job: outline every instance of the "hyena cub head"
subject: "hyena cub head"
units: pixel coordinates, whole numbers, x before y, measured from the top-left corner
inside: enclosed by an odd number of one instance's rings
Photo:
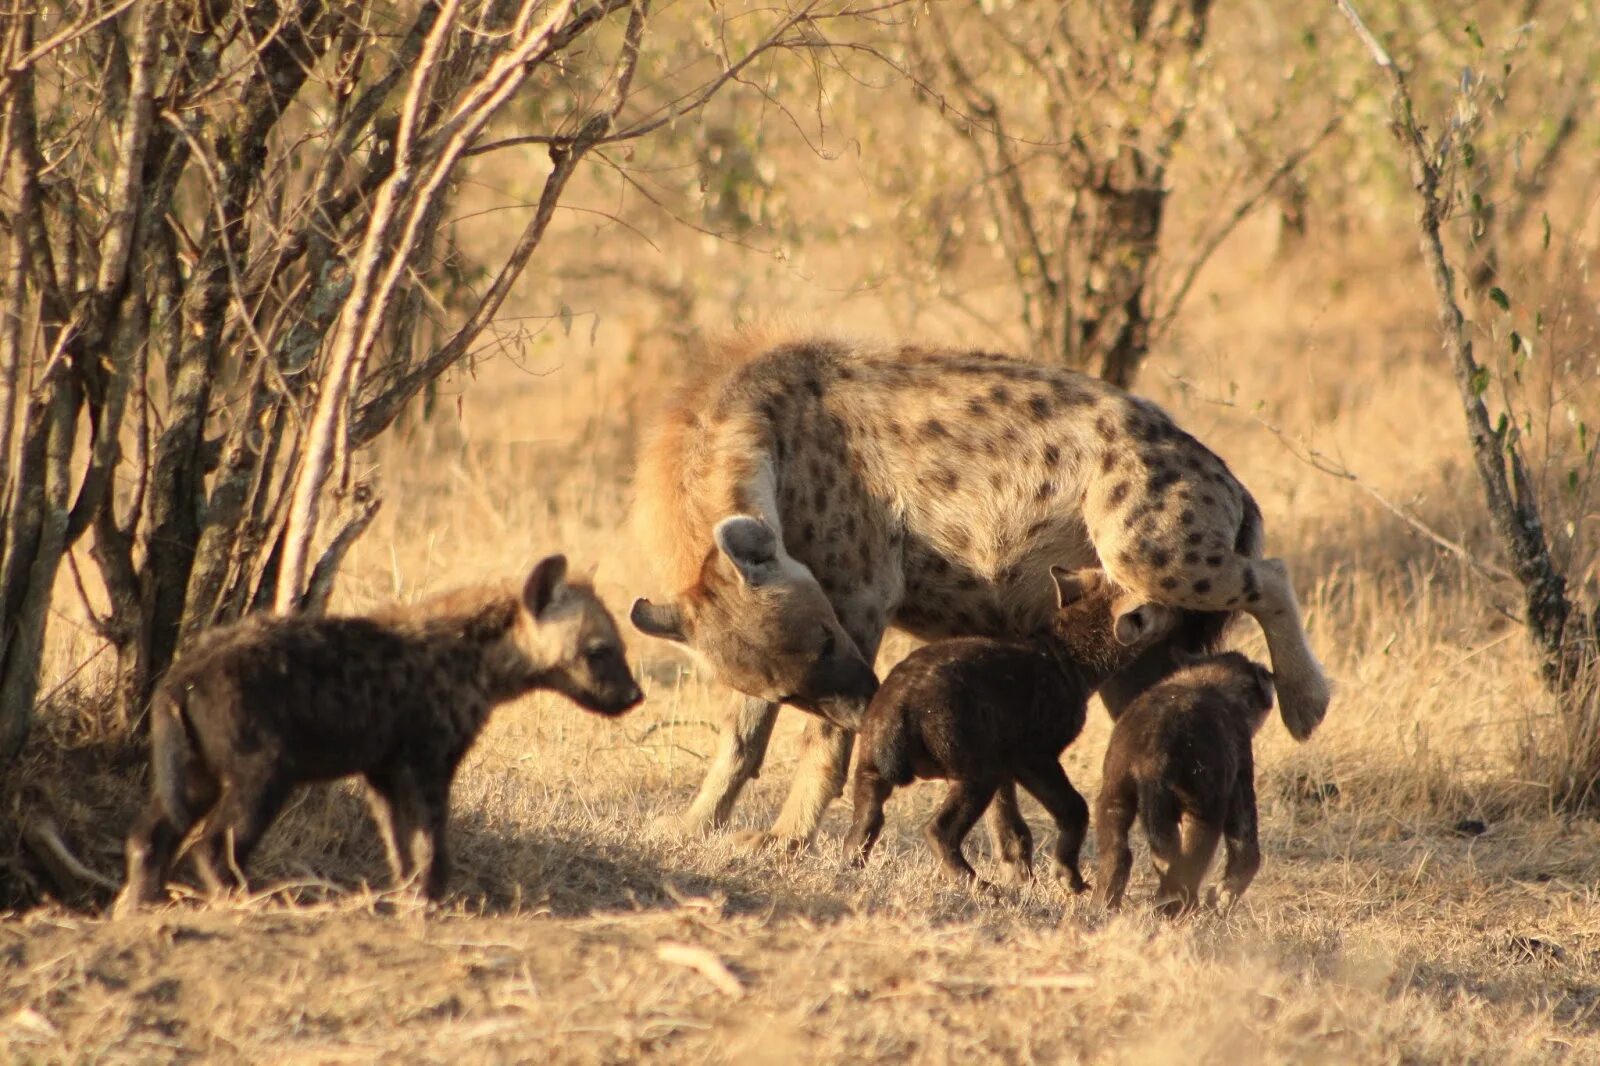
[[[1252,734],[1259,731],[1275,704],[1275,678],[1270,670],[1240,653],[1230,651],[1192,659],[1173,676],[1174,682],[1204,687],[1215,694],[1217,702],[1241,718]]]
[[[1053,565],[1050,572],[1056,588],[1057,610],[1049,626],[1049,640],[1097,684],[1132,662],[1138,655],[1170,633],[1181,617],[1178,609],[1151,602],[1117,584],[1101,570],[1092,568],[1072,571]]]
[[[517,619],[505,638],[502,654],[515,661],[534,686],[556,690],[586,709],[608,715],[618,715],[637,705],[644,697],[627,664],[624,646],[612,616],[589,584],[567,581],[567,562],[564,555],[552,555],[534,566],[523,588]]]
[[[878,686],[875,674],[841,624],[815,577],[783,551],[775,530],[760,518],[738,515],[721,520],[714,529],[715,550],[709,551],[698,582],[673,603],[660,605],[637,599],[630,615],[635,626],[646,634],[684,644],[706,662],[721,681],[750,696],[790,704],[852,729]]]

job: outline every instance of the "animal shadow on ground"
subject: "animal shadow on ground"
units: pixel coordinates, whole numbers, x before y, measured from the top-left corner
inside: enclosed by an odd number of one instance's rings
[[[710,873],[673,859],[669,848],[633,830],[646,816],[619,811],[614,825],[604,821],[564,824],[515,824],[488,808],[455,804],[447,836],[454,869],[442,905],[485,916],[535,911],[562,917],[580,917],[596,911],[670,909],[693,897],[718,899],[728,912],[796,914],[818,921],[846,914],[848,906],[836,896],[783,883],[757,862],[735,862]],[[387,894],[393,882],[362,785],[343,783],[300,790],[262,841],[249,870],[251,897],[297,904],[329,902],[368,890]],[[120,849],[121,835],[135,815],[139,773],[126,771],[125,793],[101,810],[95,825],[64,825],[63,840],[79,856],[91,857],[98,872],[120,882],[122,871],[111,856]],[[91,914],[110,904],[112,891],[95,888],[68,899],[55,892],[56,902]],[[194,880],[180,867],[174,899],[194,890]],[[36,893],[13,904],[19,910],[45,901],[47,896]]]

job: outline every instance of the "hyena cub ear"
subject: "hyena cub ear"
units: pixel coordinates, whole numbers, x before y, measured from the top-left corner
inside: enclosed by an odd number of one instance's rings
[[[680,643],[687,643],[690,639],[687,625],[681,609],[675,604],[658,605],[643,597],[636,599],[630,611],[630,621],[641,632],[647,635]]]
[[[523,601],[529,612],[536,618],[547,610],[556,597],[567,573],[567,558],[562,554],[555,554],[540,561],[532,570],[524,586]]]
[[[1275,677],[1268,668],[1252,662],[1251,665],[1253,669],[1258,688],[1260,703],[1265,710],[1271,710],[1275,701]]]
[[[1063,609],[1077,602],[1092,591],[1103,578],[1101,572],[1095,569],[1070,570],[1053,564],[1049,570],[1055,586],[1058,609]]]
[[[781,575],[778,553],[779,544],[776,532],[762,519],[745,515],[735,515],[722,519],[714,529],[714,540],[719,550],[734,567],[745,584],[752,587],[758,587],[773,580]]]

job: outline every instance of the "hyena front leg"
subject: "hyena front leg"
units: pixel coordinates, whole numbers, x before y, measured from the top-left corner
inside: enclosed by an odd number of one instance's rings
[[[779,704],[756,698],[742,696],[720,729],[717,750],[695,798],[683,813],[664,816],[656,821],[659,828],[681,832],[704,833],[725,824],[745,784],[758,776],[778,714]]]
[[[843,794],[855,734],[818,718],[810,718],[804,728],[795,778],[784,804],[770,832],[754,831],[742,835],[741,840],[748,848],[757,849],[777,844],[792,852],[803,850],[813,842],[828,804]],[[881,622],[870,625],[864,619],[885,617],[881,613],[847,607],[839,612],[842,624],[868,663],[873,663],[882,637]]]
[[[808,718],[803,731],[795,779],[778,817],[770,831],[752,831],[741,835],[741,842],[753,850],[776,844],[791,852],[803,851],[814,840],[827,806],[843,793],[854,739],[853,733],[817,718]]]

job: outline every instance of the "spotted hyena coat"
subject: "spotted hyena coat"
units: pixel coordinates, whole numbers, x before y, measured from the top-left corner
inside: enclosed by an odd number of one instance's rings
[[[363,775],[396,882],[416,881],[431,897],[442,893],[449,873],[444,834],[452,777],[494,707],[537,689],[558,691],[593,712],[618,715],[642,700],[612,617],[588,584],[566,581],[566,558],[554,555],[535,566],[520,590],[506,585],[468,588],[364,617],[255,617],[204,634],[163,677],[151,705],[152,796],[126,843],[127,881],[116,908],[122,913],[158,897],[177,861],[189,856],[201,881],[213,893],[235,886],[253,850],[296,784]]]
[[[840,629],[869,663],[889,625],[927,639],[969,635],[1021,638],[1041,627],[1053,609],[1049,568],[1102,566],[1114,581],[1138,595],[1192,612],[1173,640],[1193,648],[1213,643],[1230,612],[1247,612],[1261,623],[1273,660],[1284,720],[1295,737],[1307,738],[1325,714],[1329,688],[1306,639],[1286,568],[1262,557],[1261,512],[1226,464],[1155,405],[1087,375],[983,353],[911,346],[883,347],[813,339],[771,344],[748,340],[707,357],[699,375],[669,404],[644,445],[638,476],[638,532],[675,597],[668,603],[637,602],[632,618],[643,631],[686,643],[723,681],[750,697],[725,730],[720,750],[683,822],[699,828],[724,821],[744,783],[758,771],[780,699],[818,708],[820,694],[786,691]],[[823,712],[833,720],[808,722],[799,775],[773,831],[794,843],[809,841],[828,802],[841,788],[849,750],[849,715]],[[741,549],[770,530],[771,557]],[[1118,705],[1133,695],[1113,685],[1100,691]]]

